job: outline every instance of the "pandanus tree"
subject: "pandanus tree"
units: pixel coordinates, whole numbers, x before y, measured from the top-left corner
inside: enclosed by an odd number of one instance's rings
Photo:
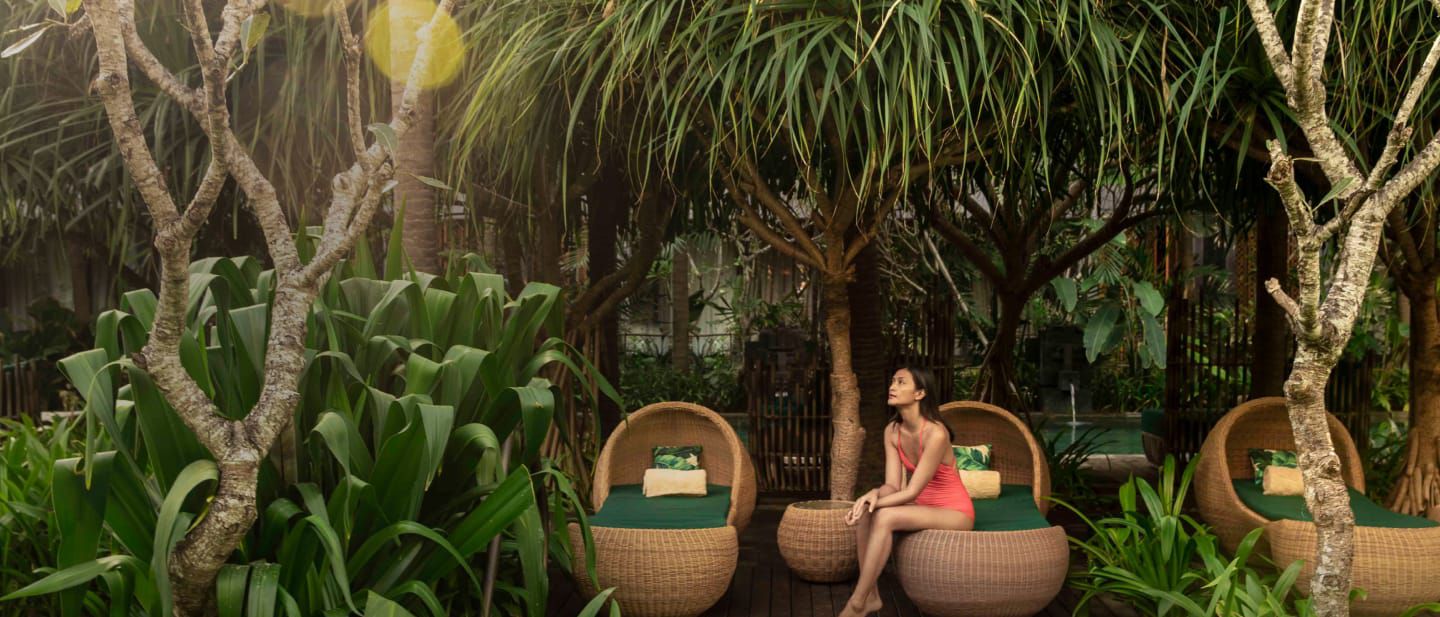
[[[1048,99],[1040,93],[1060,82],[1092,83],[1079,77],[1125,66],[1134,41],[1109,26],[1109,13],[1047,1],[952,3],[935,1],[818,3],[792,0],[742,3],[712,2],[614,2],[501,4],[517,19],[512,29],[559,28],[565,33],[538,54],[547,65],[570,70],[574,96],[589,98],[601,109],[633,109],[621,120],[608,113],[597,118],[602,127],[627,126],[608,134],[650,154],[673,174],[676,161],[701,160],[739,223],[780,252],[813,270],[820,280],[831,373],[833,439],[830,493],[839,499],[852,496],[864,436],[850,344],[851,320],[847,285],[854,277],[856,260],[881,230],[888,213],[937,170],[973,159],[985,144],[1003,151],[1018,127],[1042,121]],[[1106,118],[1119,127],[1122,107],[1112,90],[1100,86],[1084,96],[1116,111]],[[1079,57],[1051,72],[1036,63]],[[1107,45],[1095,45],[1090,33],[1098,32]]]
[[[310,308],[334,267],[364,235],[394,173],[392,158],[397,141],[412,124],[411,114],[435,50],[430,34],[449,17],[455,0],[442,2],[419,32],[400,111],[390,123],[364,126],[361,107],[361,47],[343,2],[334,3],[334,22],[343,43],[345,137],[351,164],[331,179],[332,194],[313,254],[303,261],[275,184],[257,164],[252,147],[239,136],[226,85],[229,74],[249,52],[264,0],[232,0],[215,13],[199,0],[181,2],[183,31],[198,65],[190,74],[196,86],[168,67],[140,35],[134,3],[128,0],[86,0],[75,8],[95,47],[94,90],[100,99],[124,168],[150,217],[161,275],[147,341],[133,356],[134,365],[146,374],[195,440],[213,458],[216,487],[204,516],[183,532],[162,566],[167,572],[176,615],[202,615],[211,601],[216,576],[257,519],[257,490],[263,462],[291,418],[299,399],[299,379],[306,362],[304,342]],[[242,416],[222,415],[215,399],[188,370],[181,357],[186,347],[191,255],[197,234],[206,224],[226,183],[233,180],[254,218],[274,265],[258,397]],[[208,146],[209,157],[188,195],[176,195],[149,143],[132,84],[132,69],[147,80],[181,112],[192,117]]]

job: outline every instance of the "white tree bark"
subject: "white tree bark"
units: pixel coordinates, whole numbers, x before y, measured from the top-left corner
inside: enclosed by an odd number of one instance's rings
[[[336,0],[334,13],[345,40],[347,125],[357,161],[333,180],[334,192],[317,255],[307,265],[300,262],[291,229],[272,186],[233,131],[225,97],[225,79],[231,59],[241,45],[241,24],[265,6],[266,0],[231,0],[223,7],[219,35],[213,39],[201,0],[184,0],[185,26],[200,65],[201,88],[190,88],[158,60],[136,33],[133,0],[83,0],[96,45],[99,70],[94,85],[101,98],[124,161],[154,221],[154,243],[162,271],[155,322],[147,344],[134,360],[148,371],[183,421],[215,458],[220,471],[219,484],[208,512],[177,546],[170,561],[176,615],[202,615],[211,601],[215,577],[255,520],[258,467],[289,420],[299,399],[297,384],[304,361],[305,324],[309,308],[332,267],[364,233],[392,175],[391,153],[382,142],[366,146],[359,116],[359,47],[342,0]],[[256,405],[243,420],[227,420],[186,372],[178,356],[188,298],[188,267],[193,241],[229,177],[241,188],[264,236],[278,279],[265,358],[263,391]],[[212,159],[199,188],[183,211],[178,207],[149,148],[133,100],[129,74],[131,64],[195,117],[209,139]],[[409,129],[420,92],[419,81],[433,53],[429,32],[452,12],[456,0],[443,0],[428,24],[421,29],[417,52],[391,130],[400,137]]]
[[[1386,216],[1440,165],[1440,141],[1433,139],[1396,174],[1389,174],[1411,137],[1409,119],[1440,58],[1440,37],[1435,42],[1397,110],[1386,144],[1367,175],[1333,130],[1325,108],[1324,61],[1335,16],[1335,0],[1300,0],[1292,46],[1287,52],[1267,0],[1247,0],[1270,64],[1285,88],[1289,105],[1334,191],[1341,210],[1324,223],[1317,222],[1317,211],[1295,182],[1292,161],[1275,140],[1268,144],[1273,164],[1267,178],[1283,200],[1297,248],[1297,294],[1292,298],[1274,278],[1265,285],[1286,313],[1297,336],[1298,350],[1293,369],[1284,387],[1306,490],[1305,499],[1317,526],[1316,570],[1309,586],[1316,614],[1325,617],[1349,615],[1348,596],[1352,580],[1354,517],[1328,428],[1324,399],[1325,386],[1352,333],[1376,257]],[[1321,263],[1322,248],[1343,229],[1338,252],[1326,282]]]

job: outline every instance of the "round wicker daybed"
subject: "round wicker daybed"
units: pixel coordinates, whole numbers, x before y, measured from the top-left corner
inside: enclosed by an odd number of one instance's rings
[[[578,524],[571,523],[569,528],[574,559],[573,570],[583,593],[591,598],[602,589],[616,587],[613,597],[626,617],[691,617],[701,614],[720,599],[727,591],[738,562],[738,534],[749,524],[756,498],[755,473],[748,454],[731,426],[716,413],[702,406],[677,402],[663,402],[647,406],[629,415],[608,439],[597,462],[591,501],[596,513],[591,528],[595,545],[598,586],[586,575],[584,543]],[[712,489],[711,501],[728,495],[728,508],[714,514],[715,524],[696,528],[674,528],[690,526],[673,520],[635,521],[633,514],[625,527],[605,527],[605,506],[612,496],[643,509],[652,504],[634,492],[652,463],[652,446],[701,445],[700,464]]]
[[[1069,567],[1069,548],[1063,527],[1050,525],[1043,517],[1049,508],[1050,476],[1044,453],[1026,425],[1005,409],[978,402],[964,401],[944,404],[939,411],[953,433],[953,443],[960,445],[992,444],[992,469],[1000,472],[1004,486],[1000,499],[975,500],[977,527],[974,531],[927,530],[899,536],[893,551],[897,575],[907,595],[924,614],[939,617],[979,615],[998,617],[1034,615],[1044,609],[1061,590]]]
[[[1246,534],[1259,527],[1267,529],[1254,551],[1269,555],[1279,568],[1301,559],[1306,562],[1294,587],[1303,593],[1308,593],[1315,557],[1315,525],[1307,521],[1268,517],[1252,508],[1237,491],[1242,488],[1252,491],[1254,475],[1248,452],[1250,448],[1292,450],[1296,448],[1283,396],[1250,400],[1227,413],[1212,429],[1202,447],[1194,482],[1201,518],[1213,528],[1223,547],[1232,554]],[[1398,528],[1393,525],[1426,525],[1425,520],[1389,512],[1364,497],[1365,485],[1362,463],[1351,435],[1335,416],[1327,414],[1332,440],[1340,459],[1342,476],[1351,491],[1351,502],[1357,517],[1354,540],[1353,587],[1366,590],[1366,598],[1352,602],[1352,614],[1361,617],[1398,615],[1415,604],[1440,600],[1440,540],[1440,526]],[[1294,505],[1297,512],[1304,505],[1302,500]],[[1365,525],[1369,521],[1386,526]]]

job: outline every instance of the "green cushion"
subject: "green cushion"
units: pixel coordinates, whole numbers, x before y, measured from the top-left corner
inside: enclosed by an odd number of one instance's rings
[[[1141,410],[1140,426],[1142,432],[1149,433],[1159,436],[1164,436],[1164,413],[1162,409],[1149,408]]]
[[[1001,488],[1001,494],[995,499],[973,499],[976,520],[975,531],[1018,531],[1049,528],[1051,525],[1039,511],[1033,498],[1032,487],[1025,485],[1004,484]]]
[[[1284,496],[1264,495],[1262,487],[1247,479],[1233,481],[1236,493],[1245,505],[1263,517],[1272,520],[1286,519],[1310,522],[1311,518],[1302,496]],[[1356,524],[1360,526],[1390,528],[1423,528],[1440,526],[1440,522],[1394,512],[1382,507],[1354,489],[1349,489],[1350,503],[1355,512]]]
[[[704,447],[697,445],[687,446],[659,446],[652,448],[654,467],[662,469],[682,470],[686,471],[700,469],[698,458]]]
[[[981,445],[965,446],[952,445],[956,471],[984,471],[990,469],[992,444],[979,444]]]
[[[638,484],[612,486],[609,494],[599,512],[589,519],[590,525],[613,528],[648,529],[696,529],[724,527],[730,506],[730,486],[707,484],[707,495],[702,497],[672,495],[648,498],[643,495],[643,486]]]

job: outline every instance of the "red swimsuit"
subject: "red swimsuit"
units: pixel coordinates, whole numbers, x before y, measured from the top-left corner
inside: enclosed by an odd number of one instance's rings
[[[974,509],[972,501],[958,474],[953,465],[946,465],[941,463],[930,480],[922,489],[913,502],[918,505],[944,508],[964,512],[974,521]],[[908,459],[900,445],[899,430],[897,426],[896,448],[902,462],[906,469],[913,474],[915,467]],[[924,437],[929,425],[928,421],[920,434],[920,454],[923,458]]]

